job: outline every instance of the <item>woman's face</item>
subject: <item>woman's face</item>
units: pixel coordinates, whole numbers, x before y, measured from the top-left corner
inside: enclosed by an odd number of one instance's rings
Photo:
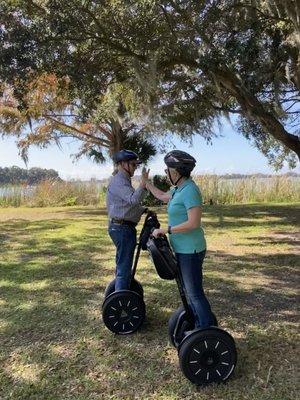
[[[175,182],[176,182],[176,181],[179,177],[179,173],[173,168],[166,168],[165,171],[166,174],[169,179],[169,181],[171,176],[172,181]],[[168,174],[168,173],[168,169],[169,170],[170,178]]]

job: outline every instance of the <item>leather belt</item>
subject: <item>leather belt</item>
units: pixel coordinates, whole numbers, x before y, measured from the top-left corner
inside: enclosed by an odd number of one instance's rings
[[[136,227],[137,223],[130,221],[122,219],[114,218],[112,218],[111,221],[111,223],[114,223],[123,225],[127,225],[131,226]]]

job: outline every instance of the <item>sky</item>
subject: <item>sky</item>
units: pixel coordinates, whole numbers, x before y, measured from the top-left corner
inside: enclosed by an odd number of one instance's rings
[[[176,148],[181,150],[186,151],[196,158],[197,162],[195,170],[195,174],[204,174],[213,173],[217,174],[236,173],[248,174],[255,173],[260,173],[271,174],[276,172],[267,164],[267,159],[242,136],[233,130],[229,123],[224,122],[220,137],[213,139],[212,145],[206,144],[205,140],[199,136],[195,136],[192,146],[177,139],[172,141]],[[75,179],[88,180],[92,178],[101,179],[109,177],[112,172],[112,163],[107,163],[102,165],[98,165],[85,157],[80,160],[75,162],[71,156],[78,149],[78,144],[70,139],[65,139],[62,143],[62,149],[59,149],[55,144],[45,149],[32,148],[29,152],[29,161],[27,167],[38,167],[57,170],[62,179],[68,180]],[[15,165],[26,169],[26,166],[18,153],[14,139],[10,138],[0,138],[0,167],[9,167]],[[163,154],[159,154],[149,162],[150,175],[162,174],[164,170]],[[286,166],[280,173],[290,171]],[[299,172],[299,166],[292,171]],[[169,151],[173,149],[170,145]]]

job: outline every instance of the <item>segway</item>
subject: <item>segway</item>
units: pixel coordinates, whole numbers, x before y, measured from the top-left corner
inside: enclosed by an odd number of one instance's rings
[[[115,291],[115,279],[109,283],[104,294],[105,299],[102,305],[102,319],[107,328],[114,333],[124,335],[132,333],[138,330],[144,322],[146,312],[145,305],[143,298],[143,290],[142,286],[138,281],[134,279],[141,250],[147,250],[147,243],[152,229],[159,227],[159,223],[157,219],[156,214],[151,211],[147,211],[147,213],[142,230],[141,231],[137,245],[137,248],[131,273],[130,284],[130,289],[126,290]]]
[[[217,327],[217,320],[213,314],[214,326],[206,328],[195,328],[194,317],[192,312],[188,304],[183,288],[181,275],[177,263],[166,236],[162,236],[157,238],[150,237],[147,244],[147,248],[155,266],[158,274],[162,279],[175,279],[177,284],[183,305],[173,313],[169,321],[169,333],[172,344],[176,347],[178,351],[180,367],[185,376],[193,383],[197,385],[205,385],[215,382],[217,383],[226,381],[232,374],[235,368],[237,360],[237,354],[234,340],[229,333]]]

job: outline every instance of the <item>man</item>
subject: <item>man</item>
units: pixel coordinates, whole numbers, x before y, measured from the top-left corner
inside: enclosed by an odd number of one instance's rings
[[[109,227],[108,231],[111,238],[116,247],[116,272],[115,291],[129,289],[131,271],[136,243],[136,226],[146,208],[140,206],[147,192],[144,178],[142,178],[138,188],[134,191],[131,181],[137,167],[141,162],[135,152],[128,150],[121,150],[114,154],[114,161],[117,165],[117,172],[110,180],[107,190],[107,205],[109,220]]]

